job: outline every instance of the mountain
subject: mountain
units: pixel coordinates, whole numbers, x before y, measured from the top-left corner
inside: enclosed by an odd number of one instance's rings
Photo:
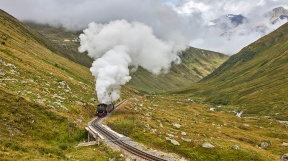
[[[217,19],[212,21],[211,24],[213,24],[214,27],[220,28],[224,30],[232,29],[237,27],[238,26],[242,24],[247,23],[247,18],[240,14],[238,15],[230,14],[226,14],[228,15],[221,16],[221,17]]]
[[[182,91],[184,93],[189,93],[191,92],[204,97],[206,101],[216,104],[232,105],[236,105],[248,115],[253,114],[269,115],[281,119],[287,118],[288,114],[288,58],[288,23],[287,23],[275,31],[244,48],[238,53],[232,56],[218,68],[213,72],[202,80],[200,81],[198,85],[186,90]]]
[[[214,70],[226,60],[228,59],[228,56],[220,53],[190,47],[181,54],[180,56],[182,63],[178,65],[173,64],[170,70],[166,74],[154,75],[146,70],[140,67],[136,72],[131,73],[132,78],[128,84],[130,86],[141,91],[150,92],[165,90],[182,87],[189,85],[198,81],[209,74]]]
[[[269,21],[273,24],[275,23],[280,19],[287,19],[288,17],[288,10],[281,6],[273,9],[271,10],[273,11],[269,11],[265,16],[271,20]]]
[[[161,74],[157,76],[152,74],[143,68],[139,67],[137,71],[131,73],[132,78],[128,84],[130,86],[138,90],[148,92],[154,92],[159,91],[186,86],[198,81],[210,73],[214,70],[226,60],[228,59],[228,56],[220,53],[204,50],[194,48],[190,47],[180,55],[182,62],[180,65],[173,64],[171,70],[166,74]],[[78,36],[83,31],[69,31],[64,29],[60,27],[54,27],[49,25],[37,24],[32,22],[26,21],[24,23],[35,30],[48,39],[53,43],[73,51],[72,53],[78,53],[79,42],[77,40]],[[87,66],[91,66],[91,62],[90,60],[83,63],[78,63]],[[69,56],[63,55],[69,58]]]
[[[87,53],[82,53],[78,52],[78,48],[80,44],[79,42],[79,38],[78,37],[80,33],[80,31],[69,31],[62,27],[61,26],[57,27],[52,26],[48,24],[40,24],[30,21],[24,21],[23,23],[39,33],[42,36],[37,36],[43,44],[46,47],[52,51],[65,57],[77,63],[90,68],[93,61],[93,59],[88,56]]]
[[[220,31],[219,35],[223,37],[227,37],[228,39],[234,35],[234,36],[241,35],[249,35],[252,33],[258,33],[258,35],[263,35],[263,36],[270,32],[270,27],[268,27],[266,22],[270,23],[272,26],[276,24],[279,20],[288,20],[288,10],[281,6],[280,6],[269,11],[262,16],[261,16],[257,19],[253,19],[250,17],[246,17],[241,14],[237,15],[233,14],[229,14],[222,16],[219,18],[210,22],[208,29],[216,30],[215,29],[221,30]]]

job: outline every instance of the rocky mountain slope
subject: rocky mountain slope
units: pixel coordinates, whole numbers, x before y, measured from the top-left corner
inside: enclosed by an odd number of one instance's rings
[[[280,19],[288,18],[288,10],[281,6],[281,7],[274,8],[272,11],[268,12],[265,16],[270,19],[270,21],[272,24],[277,22]]]
[[[250,34],[254,32],[264,36],[265,35],[270,32],[269,31],[269,27],[267,27],[267,25],[271,25],[271,26],[275,25],[278,21],[283,20],[288,20],[288,10],[281,6],[280,6],[269,11],[263,15],[259,15],[259,20],[254,18],[249,17],[242,16],[246,14],[244,13],[238,15],[232,14],[228,14],[217,19],[212,21],[211,23],[212,25],[208,27],[211,29],[218,29],[221,31],[220,35],[228,38],[236,34],[246,34]]]

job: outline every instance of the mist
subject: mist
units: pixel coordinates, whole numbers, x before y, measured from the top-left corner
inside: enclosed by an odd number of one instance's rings
[[[215,51],[230,55],[236,54],[239,50],[274,30],[287,21],[280,21],[272,26],[264,15],[276,7],[282,6],[288,10],[288,0],[256,0],[251,3],[251,0],[220,0],[216,1],[210,0],[116,0],[107,0],[103,1],[99,0],[49,0],[45,1],[39,0],[23,0],[19,1],[13,0],[0,0],[1,8],[22,21],[27,20],[32,20],[39,23],[46,23],[57,26],[61,25],[71,30],[82,30],[87,27],[90,22],[102,23],[108,23],[111,21],[124,19],[129,22],[136,21],[140,22],[152,28],[155,36],[166,40],[171,39],[175,40],[178,37],[180,44],[188,39],[190,45],[194,47]],[[238,26],[234,32],[230,30],[228,35],[222,34],[226,31],[211,26],[211,21],[228,14],[241,14],[250,20],[248,23]],[[267,27],[263,33],[254,29],[264,25]]]

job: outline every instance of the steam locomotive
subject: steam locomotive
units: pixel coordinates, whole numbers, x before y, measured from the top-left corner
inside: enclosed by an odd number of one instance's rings
[[[109,113],[114,110],[114,105],[113,103],[107,104],[102,103],[98,105],[97,108],[96,113],[95,115],[99,117],[104,117]]]

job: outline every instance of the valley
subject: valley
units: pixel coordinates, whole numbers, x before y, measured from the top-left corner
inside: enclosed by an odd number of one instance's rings
[[[132,80],[121,88],[121,99],[129,99],[128,104],[116,110],[103,122],[114,130],[148,147],[169,153],[174,153],[188,160],[282,160],[287,155],[288,133],[287,114],[288,60],[287,48],[288,25],[287,23],[279,29],[246,47],[236,54],[230,57],[220,53],[190,47],[181,54],[182,64],[178,65],[172,64],[171,70],[165,75],[156,76],[139,67],[136,72],[131,73]],[[77,49],[78,42],[68,42],[61,46],[65,39],[75,39],[68,34],[58,28],[44,26],[28,27],[1,9],[0,14],[0,125],[0,160],[124,160],[130,158],[118,151],[114,151],[101,142],[100,146],[94,145],[87,147],[76,147],[79,143],[87,140],[87,132],[83,129],[94,117],[96,106],[100,102],[96,99],[95,90],[95,81],[89,69],[92,60],[86,56],[79,56]]]

